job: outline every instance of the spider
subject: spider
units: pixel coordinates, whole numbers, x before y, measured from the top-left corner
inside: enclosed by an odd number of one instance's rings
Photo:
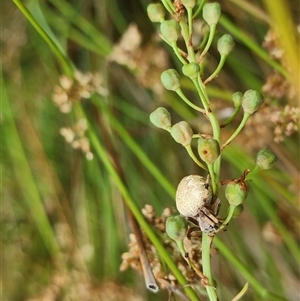
[[[191,175],[182,179],[182,180],[178,186],[176,194],[176,203],[178,211],[199,227],[201,231],[207,233],[212,236],[218,231],[221,224],[217,216],[219,211],[220,205],[220,199],[218,198],[212,202],[212,193],[211,188],[209,184],[209,176],[205,179],[206,178],[196,175]]]

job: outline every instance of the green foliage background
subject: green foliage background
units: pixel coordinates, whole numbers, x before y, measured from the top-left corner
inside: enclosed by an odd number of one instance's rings
[[[185,152],[168,134],[153,127],[149,122],[149,115],[157,106],[164,105],[171,109],[176,120],[195,120],[195,115],[184,107],[173,94],[166,93],[162,103],[151,90],[143,87],[136,79],[134,72],[106,60],[113,47],[130,23],[136,23],[143,35],[143,43],[147,43],[156,29],[145,14],[149,1],[103,1],[83,0],[61,1],[26,1],[26,6],[43,28],[52,32],[54,41],[67,53],[69,66],[64,64],[12,1],[5,0],[2,4],[2,54],[1,95],[2,109],[1,168],[2,172],[1,195],[1,272],[2,300],[41,300],[47,289],[55,291],[54,287],[59,287],[56,297],[51,300],[126,300],[111,293],[128,287],[133,289],[127,293],[139,295],[145,300],[168,300],[167,292],[160,292],[156,295],[147,292],[143,285],[143,279],[133,271],[119,272],[121,254],[127,250],[129,227],[119,190],[97,154],[92,161],[87,161],[81,153],[72,149],[59,133],[60,128],[73,125],[77,114],[62,114],[51,100],[53,89],[60,77],[72,64],[82,71],[100,72],[111,93],[108,99],[96,95],[82,104],[94,134],[102,146],[112,145],[116,151],[113,155],[122,167],[129,193],[141,209],[145,204],[152,204],[159,215],[165,207],[174,206],[174,189],[183,176],[200,172]],[[299,136],[295,134],[278,144],[271,141],[265,143],[280,157],[277,166],[258,175],[251,184],[251,191],[242,215],[228,226],[228,231],[218,235],[216,246],[220,252],[213,256],[213,272],[218,283],[221,300],[229,300],[249,280],[250,288],[243,300],[264,300],[254,282],[288,300],[295,300],[299,293],[299,201],[295,193],[299,188]],[[279,20],[267,11],[269,1],[220,1],[225,16],[219,26],[219,32],[232,34],[236,42],[234,53],[229,57],[220,77],[210,85],[209,95],[218,102],[226,104],[234,91],[244,91],[251,88],[260,91],[268,76],[276,69],[282,71],[283,67],[271,61],[261,45],[270,23],[280,21],[280,2],[285,6],[292,20],[299,16],[299,1],[271,1],[279,13]],[[224,153],[223,179],[238,177],[245,168],[253,168],[256,149],[249,150],[234,142]],[[261,233],[267,222],[272,222],[279,234],[279,243],[267,241]],[[294,99],[271,99],[282,106],[296,104]],[[77,291],[83,285],[88,293],[84,299]],[[162,43],[159,47],[165,47],[169,52],[171,65],[176,66],[168,47]],[[193,95],[190,83],[183,82],[187,91]],[[61,276],[63,285],[58,285],[56,277]],[[239,267],[236,258],[245,265]],[[106,148],[107,154],[112,155],[111,150]],[[97,290],[105,292],[99,297]]]

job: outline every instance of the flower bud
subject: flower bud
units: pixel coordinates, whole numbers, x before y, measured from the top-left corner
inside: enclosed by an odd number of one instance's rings
[[[220,54],[221,55],[228,55],[233,49],[235,45],[235,44],[231,35],[229,34],[224,34],[223,36],[218,39],[217,46],[218,51]]]
[[[269,169],[274,165],[277,160],[277,158],[275,154],[269,149],[268,148],[264,148],[259,151],[256,158],[256,165],[257,165],[262,169]]]
[[[176,42],[181,32],[180,26],[178,22],[175,20],[165,20],[167,21],[163,21],[160,26],[161,33],[164,39],[169,43]]]
[[[243,204],[239,204],[238,206],[235,206],[233,216],[232,214],[232,218],[236,218],[241,215],[242,211],[243,213],[244,208]]]
[[[171,216],[167,218],[166,223],[166,232],[168,236],[172,239],[176,241],[184,239],[187,233],[188,225],[187,227],[187,223],[186,218],[180,215],[176,215],[178,216]]]
[[[218,158],[220,154],[220,146],[217,140],[210,138],[205,139],[201,138],[199,138],[198,141],[198,152],[201,159],[208,164],[212,164]]]
[[[177,123],[172,126],[170,131],[171,135],[176,142],[181,144],[184,146],[190,145],[192,140],[193,132],[191,127],[186,121],[182,121],[178,123]]]
[[[193,8],[196,4],[196,0],[181,0],[181,3],[187,8]]]
[[[237,206],[243,203],[246,199],[248,195],[248,188],[245,182],[240,180],[231,180],[227,185],[225,191],[225,196],[231,206]]]
[[[240,107],[242,104],[242,99],[243,95],[242,92],[235,92],[232,96],[232,100],[234,104],[234,107]]]
[[[219,4],[214,2],[215,3],[208,3],[204,5],[203,10],[203,18],[207,23],[209,26],[215,24],[217,24],[221,16],[221,8]]]
[[[161,128],[167,130],[171,128],[171,117],[169,112],[166,108],[162,107],[158,107],[157,109],[150,114],[150,120],[156,127]]]
[[[149,5],[148,4],[147,11],[149,19],[153,22],[160,22],[164,21],[165,11],[165,10],[162,4],[160,3],[153,3]]]
[[[194,62],[187,64],[182,67],[182,70],[183,74],[193,80],[197,78],[200,70],[200,68],[198,64]]]
[[[180,78],[178,72],[174,69],[170,69],[163,71],[161,75],[161,81],[164,87],[168,90],[175,91],[179,88],[180,88]]]
[[[258,92],[254,90],[247,90],[244,94],[242,100],[242,106],[244,110],[245,113],[252,114],[259,109],[262,104],[264,100],[262,95]]]

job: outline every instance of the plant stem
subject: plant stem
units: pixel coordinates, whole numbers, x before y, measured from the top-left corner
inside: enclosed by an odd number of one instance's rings
[[[205,277],[206,277],[208,281],[208,285],[206,286],[206,290],[210,301],[217,301],[218,299],[216,291],[216,289],[213,284],[213,280],[211,271],[210,254],[211,246],[213,238],[213,237],[208,235],[208,234],[203,232],[202,235],[202,259],[203,273]]]
[[[220,19],[220,24],[229,32],[234,36],[241,40],[244,44],[261,58],[272,67],[279,72],[286,78],[290,78],[291,77],[289,73],[277,62],[275,60],[271,59],[269,54],[264,50],[263,50],[261,46],[254,43],[252,38],[248,35],[243,32],[237,27],[233,24],[223,15]]]
[[[223,149],[237,136],[245,125],[247,121],[251,115],[248,113],[246,113],[244,112],[243,118],[240,124],[236,130],[235,131],[222,146],[221,149]]]
[[[197,111],[202,112],[200,113],[205,113],[205,110],[199,107],[194,104],[188,99],[187,98],[183,93],[181,89],[180,88],[175,91],[180,97],[181,97],[184,102]]]
[[[149,158],[144,152],[136,141],[132,138],[128,132],[122,125],[117,118],[114,117],[108,110],[101,97],[99,102],[92,99],[93,102],[101,112],[109,118],[110,122],[110,126],[117,134],[127,146],[134,154],[140,161],[144,166],[157,181],[164,189],[168,193],[171,198],[175,198],[175,190],[173,186],[168,179],[164,176],[160,170]]]
[[[195,155],[191,147],[191,145],[188,145],[185,147],[189,155],[198,166],[205,170],[207,170],[207,167],[202,163],[201,163]]]
[[[188,25],[189,29],[188,34],[189,34],[189,38],[190,42],[192,40],[193,26],[192,8],[188,8],[187,10],[188,20]]]
[[[216,183],[216,178],[213,166],[213,164],[207,164],[211,180],[212,186],[213,196],[217,196],[218,188],[217,181]]]
[[[186,48],[188,52],[188,61],[191,62],[196,62],[195,53],[193,48],[192,43],[190,32],[190,30],[184,20],[181,20],[179,24],[180,24],[182,31],[182,35],[185,42]]]
[[[226,218],[220,227],[219,230],[221,230],[226,227],[230,220],[231,220],[234,213],[236,207],[231,205],[229,207],[228,213]]]
[[[210,108],[210,103],[207,95],[205,87],[202,82],[200,76],[198,76],[198,79],[193,80],[193,82],[195,86],[205,109],[207,117],[208,117],[212,127],[213,133],[213,138],[219,142],[219,144],[221,144],[220,129],[220,127],[217,119],[211,107]],[[220,155],[214,163],[215,182],[217,186],[218,189],[219,187],[220,170],[221,158],[221,153]],[[218,190],[217,188],[216,194],[218,194]]]
[[[49,46],[57,58],[60,62],[65,74],[69,75],[68,76],[73,78],[74,74],[75,68],[64,52],[59,44],[52,38],[50,36],[43,27],[39,24],[31,13],[24,5],[21,1],[17,0],[13,0],[13,1],[31,24],[41,36]]]
[[[283,301],[287,301],[287,299],[281,296],[276,295],[266,290],[265,286],[259,281],[256,278],[249,270],[246,265],[244,265],[232,251],[230,251],[228,247],[217,237],[215,237],[214,242],[214,244],[219,250],[222,255],[245,277],[255,291],[261,296],[261,300]]]
[[[169,0],[161,0],[163,4],[170,14],[173,15],[173,13],[175,10],[173,3]]]
[[[242,106],[239,106],[235,107],[235,109],[232,115],[223,122],[220,126],[220,128],[223,128],[227,126],[237,115],[241,107]]]
[[[227,55],[221,55],[220,61],[215,71],[204,81],[204,85],[208,84],[211,81],[218,75],[222,68],[226,60]]]
[[[216,24],[211,24],[210,27],[209,37],[205,47],[200,56],[198,59],[198,62],[200,62],[205,55],[209,49],[212,43],[215,33],[216,28]]]
[[[183,65],[185,65],[188,63],[185,60],[181,55],[177,46],[176,42],[173,42],[170,44],[174,52]]]
[[[166,263],[173,274],[181,285],[183,286],[186,293],[192,301],[198,301],[200,300],[195,291],[188,285],[188,281],[186,279],[182,274],[175,263],[154,232],[150,226],[146,221],[143,216],[141,212],[132,198],[123,182],[122,181],[110,159],[110,158],[106,151],[100,143],[98,138],[90,125],[88,133],[92,144],[98,156],[101,160],[105,167],[107,171],[111,176],[123,197],[126,204],[136,219],[140,226],[145,232],[147,236],[153,244],[157,250],[161,257]]]

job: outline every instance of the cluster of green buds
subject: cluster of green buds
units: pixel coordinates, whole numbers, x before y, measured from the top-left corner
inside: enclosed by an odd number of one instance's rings
[[[169,112],[166,108],[162,107],[158,107],[157,109],[153,111],[150,115],[150,121],[157,127],[165,130],[169,132],[175,141],[185,147],[188,153],[193,160],[202,168],[206,170],[207,168],[203,163],[198,160],[193,151],[191,146],[192,140],[194,136],[193,131],[189,123],[185,121],[181,121],[172,125],[171,122],[171,116]]]
[[[172,49],[182,65],[181,71],[182,75],[190,79],[194,85],[200,101],[196,104],[188,99],[182,90],[181,73],[174,69],[165,70],[161,75],[161,82],[165,89],[174,92],[190,107],[204,115],[211,125],[213,133],[194,133],[192,128],[187,121],[181,121],[172,125],[171,115],[165,107],[159,107],[150,114],[150,120],[157,127],[168,131],[175,141],[185,147],[189,155],[197,165],[209,173],[211,188],[202,190],[210,197],[204,196],[202,204],[198,197],[194,199],[187,193],[182,193],[178,187],[176,195],[177,210],[184,216],[178,216],[169,217],[166,223],[166,233],[175,241],[184,256],[183,240],[187,232],[187,224],[184,217],[197,216],[202,209],[202,228],[199,222],[204,237],[208,232],[204,230],[213,227],[213,220],[219,221],[211,210],[218,197],[220,185],[225,183],[220,181],[220,163],[222,152],[242,130],[250,116],[256,112],[262,105],[264,100],[262,95],[254,90],[249,90],[244,93],[236,91],[232,96],[232,104],[234,108],[232,115],[220,124],[216,114],[207,94],[206,85],[218,76],[229,54],[233,51],[235,44],[231,35],[225,34],[217,40],[217,49],[220,57],[217,68],[206,79],[204,73],[209,57],[209,51],[216,33],[216,27],[221,17],[221,9],[218,3],[207,3],[203,5],[203,1],[189,0],[172,1],[167,0],[160,3],[150,4],[147,9],[150,21],[160,23],[160,36]],[[234,179],[226,182],[225,195],[229,205],[228,215],[220,227],[220,229],[224,228],[232,218],[238,216],[243,210],[243,204],[247,197],[249,189],[245,181],[251,171],[247,169],[240,178]],[[251,177],[257,170],[270,168],[276,160],[276,156],[267,149],[263,149],[257,154],[256,166],[251,173]],[[193,32],[193,21],[202,10],[202,17],[206,24],[203,28],[204,37],[199,45],[194,45]],[[241,109],[244,114],[238,127],[224,143],[221,139],[221,130],[236,118]],[[208,279],[207,290],[211,300],[218,300],[212,283],[212,279]],[[187,191],[195,191],[195,183],[188,176],[187,178],[192,187],[187,186]],[[201,183],[197,186],[208,187],[205,178],[199,180],[195,174],[192,179],[198,179]],[[192,146],[193,138],[197,143],[197,157],[194,153]],[[179,48],[177,44],[179,39],[183,40],[184,49]],[[166,18],[166,11],[171,15],[171,19]],[[210,248],[210,244],[205,244],[205,248]],[[209,254],[206,249],[203,253]]]
[[[190,145],[192,140],[193,135],[193,131],[191,127],[186,121],[182,121],[177,123],[172,126],[171,121],[171,116],[169,112],[166,108],[162,107],[160,107],[153,111],[150,115],[150,120],[156,127],[161,128],[169,132],[176,142],[181,144],[186,147]]]
[[[229,208],[227,217],[224,223],[225,226],[228,223],[230,219],[238,216],[242,213],[243,209],[243,202],[247,199],[249,189],[246,183],[246,178],[248,175],[248,179],[254,175],[260,170],[265,169],[269,169],[276,163],[277,159],[276,155],[268,148],[265,148],[260,150],[257,154],[256,159],[256,166],[250,173],[249,169],[245,170],[241,178],[231,180],[226,183],[225,196],[229,204]]]
[[[151,21],[160,23],[161,38],[172,47],[178,58],[182,63],[182,74],[192,80],[198,93],[202,106],[196,105],[186,97],[181,88],[180,74],[174,69],[165,70],[161,75],[161,81],[166,90],[175,92],[187,105],[204,115],[212,124],[213,134],[194,134],[190,124],[185,120],[172,125],[171,116],[166,108],[160,107],[150,114],[150,120],[156,126],[169,132],[175,141],[183,145],[196,164],[210,173],[214,198],[218,195],[220,167],[220,159],[222,150],[231,143],[234,138],[240,133],[250,116],[256,112],[262,105],[264,100],[262,95],[254,90],[248,90],[244,93],[238,91],[232,95],[232,100],[234,111],[232,115],[220,125],[207,96],[205,86],[218,75],[227,57],[233,49],[235,44],[231,35],[225,34],[218,39],[217,48],[220,55],[219,66],[204,82],[199,74],[203,74],[203,62],[212,43],[215,34],[215,30],[221,16],[221,9],[219,3],[206,3],[202,9],[202,16],[208,27],[208,37],[203,45],[199,48],[194,46],[192,36],[193,32],[192,21],[201,10],[195,0],[182,0],[180,9],[170,2],[166,1],[149,5],[147,11]],[[248,193],[248,188],[245,183],[246,173],[241,178],[228,182],[225,194],[230,206],[240,209]],[[228,125],[238,114],[243,108],[243,117],[239,125],[229,138],[222,145],[220,129]],[[266,150],[262,150],[257,157],[257,168],[269,168],[275,159]],[[180,35],[185,42],[186,49],[182,50],[176,46]],[[191,145],[194,138],[198,140],[197,148],[198,158],[194,153]],[[170,21],[164,16],[167,10],[173,17]]]

